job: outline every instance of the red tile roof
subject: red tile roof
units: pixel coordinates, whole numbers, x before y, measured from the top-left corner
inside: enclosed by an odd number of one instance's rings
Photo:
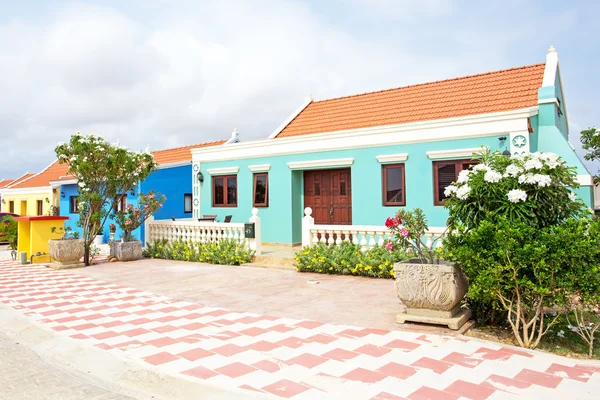
[[[216,141],[180,147],[168,149],[160,150],[153,151],[154,159],[159,165],[168,164],[177,162],[188,161],[192,161],[191,149],[198,148],[214,146],[220,145],[226,143],[225,139],[220,141]]]
[[[28,188],[50,186],[50,181],[54,181],[58,180],[62,177],[67,175],[68,169],[68,165],[64,164],[59,164],[57,159],[52,164],[42,171],[28,179],[17,184],[13,184],[10,189]]]
[[[21,182],[23,182],[30,178],[34,176],[36,174],[26,173],[25,174],[18,178],[12,181],[13,182],[9,184],[5,187],[8,188],[12,187],[15,185]]]
[[[16,180],[12,179],[4,179],[0,180],[0,188],[4,188],[9,185],[13,183]]]
[[[527,66],[392,89],[320,101],[312,102],[276,136],[287,137],[318,133],[407,123],[513,110],[537,105],[538,88],[542,85],[545,63]]]

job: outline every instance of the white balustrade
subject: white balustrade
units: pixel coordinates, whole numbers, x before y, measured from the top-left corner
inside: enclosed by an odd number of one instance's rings
[[[302,222],[302,246],[310,246],[317,243],[322,243],[328,245],[339,245],[343,242],[352,242],[359,245],[363,251],[376,246],[383,246],[392,238],[388,229],[384,226],[335,225],[316,225],[312,216],[312,209],[307,206]],[[441,247],[441,242],[440,238],[446,234],[446,227],[431,227],[425,234],[425,239],[428,247]]]
[[[245,238],[245,227],[244,223],[229,223],[205,221],[198,221],[197,219],[155,220],[152,216],[145,221],[145,234],[146,242],[149,243],[160,240],[165,240],[169,242],[180,241],[190,241],[203,243],[212,242],[216,243],[222,240],[233,240],[241,244],[244,243],[258,255],[261,251],[260,222],[258,215],[258,209],[254,208],[252,211],[252,215],[249,219],[255,226],[255,238]]]

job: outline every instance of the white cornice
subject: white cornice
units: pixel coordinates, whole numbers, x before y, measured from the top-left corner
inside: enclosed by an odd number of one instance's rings
[[[71,180],[54,181],[50,181],[50,185],[53,187],[56,187],[64,185],[68,185],[77,184],[77,179],[69,179]]]
[[[330,167],[330,168],[351,166],[353,164],[354,158],[344,158],[340,159],[314,160],[310,161],[290,162],[286,163],[290,169],[295,170],[300,170],[316,168]]]
[[[402,162],[406,161],[408,157],[408,153],[398,153],[400,154],[382,155],[377,155],[376,158],[377,159],[379,163],[385,164],[397,162]]]
[[[249,165],[248,168],[253,172],[262,172],[269,171],[271,167],[271,164],[262,164],[258,165]]]
[[[211,175],[220,175],[237,174],[239,170],[239,167],[228,167],[226,168],[219,168],[207,169],[207,173]]]
[[[458,158],[471,157],[475,154],[481,153],[482,149],[480,148],[466,148],[462,149],[455,149],[435,151],[430,151],[426,152],[428,158],[434,160],[438,160]]]
[[[46,186],[42,187],[20,188],[21,189],[13,188],[9,188],[0,190],[0,193],[4,196],[8,196],[30,194],[35,194],[49,192],[51,193],[52,189],[52,186]]]
[[[267,138],[271,139],[275,138],[280,132],[305,109],[313,100],[311,95],[308,95],[302,105],[291,115]]]
[[[553,98],[539,99],[538,102],[538,104],[542,104],[553,103],[557,105],[558,107],[558,99],[555,97]]]
[[[582,186],[594,186],[593,179],[594,178],[590,175],[577,175],[577,182]]]
[[[193,162],[220,161],[283,155],[311,153],[334,150],[341,150],[415,143],[495,136],[505,136],[511,132],[527,130],[527,118],[537,113],[538,106],[518,110],[432,121],[419,122],[407,124],[373,127],[272,139],[265,139],[222,146],[192,149]]]

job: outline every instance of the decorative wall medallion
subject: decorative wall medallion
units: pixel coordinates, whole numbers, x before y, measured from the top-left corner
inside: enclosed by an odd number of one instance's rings
[[[194,201],[194,206],[198,206],[199,202],[197,198],[195,198]]]
[[[521,148],[525,146],[527,142],[527,139],[522,135],[518,135],[514,137],[513,136],[512,143],[513,145],[518,148]]]
[[[193,170],[194,172],[198,172],[199,170],[199,164],[194,164],[193,166]]]

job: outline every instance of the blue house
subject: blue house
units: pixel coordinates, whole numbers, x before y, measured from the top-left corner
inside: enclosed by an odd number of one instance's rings
[[[535,152],[554,152],[577,170],[580,187],[576,192],[590,207],[594,205],[592,177],[570,145],[567,110],[556,51],[551,46],[544,63],[434,82],[314,102],[311,96],[266,139],[193,149],[193,218],[203,214],[232,215],[234,221],[246,221],[254,206],[260,209],[263,242],[290,245],[302,243],[302,221],[305,207],[312,207],[315,224],[379,226],[400,207],[421,208],[426,212],[431,227],[444,227],[448,216],[444,206],[444,189],[457,179],[458,173],[471,165],[473,155],[483,146],[513,155]]]
[[[193,201],[192,190],[192,181],[190,177],[192,173],[191,154],[190,149],[217,146],[238,141],[236,131],[231,139],[204,143],[175,148],[154,151],[153,156],[159,166],[158,170],[152,173],[132,191],[125,194],[117,208],[121,209],[130,204],[136,205],[140,191],[146,193],[153,190],[166,196],[163,207],[153,214],[156,220],[176,218],[175,219],[191,218]],[[75,225],[79,219],[78,210],[78,190],[77,181],[69,176],[64,176],[53,182],[53,186],[60,186],[60,215],[71,217],[66,225],[81,233],[81,229]],[[110,216],[104,227],[104,235],[103,242],[107,242],[109,238],[109,224],[113,222]],[[144,242],[143,226],[133,232],[134,237]],[[114,238],[119,238],[122,232],[118,228]]]

